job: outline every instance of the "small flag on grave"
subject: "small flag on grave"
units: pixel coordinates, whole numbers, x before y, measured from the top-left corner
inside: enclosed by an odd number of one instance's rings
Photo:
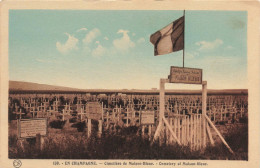
[[[156,32],[150,36],[150,41],[154,46],[154,56],[166,54],[184,49],[184,16],[183,16],[168,25],[162,29]]]

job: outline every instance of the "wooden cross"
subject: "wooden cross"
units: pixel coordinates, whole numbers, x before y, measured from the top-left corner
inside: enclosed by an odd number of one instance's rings
[[[65,119],[64,117],[66,114],[65,115],[65,110],[63,108],[62,113],[62,121],[66,120]]]
[[[171,113],[174,108],[172,105],[171,103],[169,107]]]
[[[67,110],[69,114],[70,114],[72,110],[71,111],[70,105],[69,103],[68,108]]]
[[[49,108],[47,111],[47,117],[49,117],[49,113],[51,113],[51,115],[53,111],[54,113],[54,111],[51,107],[50,105]]]
[[[40,112],[41,109],[41,111],[45,111],[45,107],[42,102],[40,106],[38,106]]]
[[[65,104],[64,108],[67,112],[68,107],[67,102],[66,105]]]
[[[242,119],[243,115],[243,114],[245,111],[244,105],[243,107],[241,107],[240,112],[240,116]]]
[[[82,122],[83,118],[83,115],[86,115],[86,113],[84,113],[84,108],[81,108],[81,113],[78,113],[79,116],[80,114],[80,119]]]
[[[36,113],[37,119],[39,116],[39,112],[42,112],[39,106],[38,105]]]
[[[55,106],[58,106],[59,101],[58,101],[57,97],[54,102]]]
[[[37,112],[37,110],[35,110],[35,105],[31,111],[30,109],[30,113],[32,113],[32,117],[35,118],[35,112]]]
[[[80,102],[81,105],[82,97],[78,97],[78,101]]]
[[[21,115],[26,113],[22,113],[22,109],[21,108],[19,112],[15,111],[17,112],[13,112],[14,114],[19,115],[19,119],[23,118],[21,117],[23,116]]]
[[[23,99],[21,104],[23,108],[24,107],[27,105],[27,104]]]
[[[57,111],[58,108],[57,107],[54,102],[51,106],[53,109],[53,111]]]

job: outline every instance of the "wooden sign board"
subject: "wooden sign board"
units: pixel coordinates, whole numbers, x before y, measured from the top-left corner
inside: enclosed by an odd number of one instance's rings
[[[141,124],[143,125],[147,125],[154,124],[154,118],[155,116],[154,111],[141,111]]]
[[[31,138],[36,137],[36,134],[41,134],[39,135],[46,136],[47,134],[47,118],[40,118],[36,119],[19,119],[18,122],[18,138]]]
[[[89,119],[100,120],[102,119],[102,107],[100,103],[98,102],[88,102],[86,106],[86,112],[87,116]]]
[[[202,69],[189,68],[185,68],[179,67],[171,66],[170,75],[169,77],[170,83],[176,83],[193,84],[202,84]]]

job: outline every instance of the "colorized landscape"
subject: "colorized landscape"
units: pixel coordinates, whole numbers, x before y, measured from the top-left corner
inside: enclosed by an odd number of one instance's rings
[[[247,18],[247,11],[173,10],[9,10],[8,53],[9,94],[8,98],[9,158],[27,159],[148,159],[146,160],[164,159],[173,160],[178,159],[215,160],[248,160],[248,107]]]
[[[223,160],[227,159],[236,160],[248,160],[248,123],[247,119],[248,111],[248,99],[247,90],[220,90],[208,91],[208,99],[207,114],[221,133],[235,154],[231,154],[221,141],[212,128],[211,129],[214,145],[210,144],[209,138],[206,149],[200,149],[201,140],[195,137],[191,137],[192,141],[188,141],[189,137],[185,138],[187,142],[182,138],[183,134],[181,126],[175,130],[179,138],[186,144],[182,145],[178,145],[173,139],[169,138],[169,133],[166,128],[162,134],[163,140],[153,142],[153,138],[158,122],[159,105],[158,100],[159,95],[158,91],[140,90],[129,91],[121,90],[98,90],[87,91],[68,88],[19,82],[10,82],[9,113],[9,158],[24,158],[31,159],[35,158],[44,159],[152,159],[214,159]],[[166,101],[167,107],[165,113],[169,121],[172,120],[172,125],[174,129],[174,116],[190,118],[194,115],[201,114],[201,91],[188,90],[184,91],[166,91]],[[17,124],[19,117],[23,119],[44,118],[48,118],[48,133],[44,138],[43,147],[39,148],[35,138],[23,139],[18,139]],[[90,135],[88,132],[88,124],[87,115],[85,111],[88,102],[99,102],[102,106],[102,135],[100,136],[98,130],[98,120],[92,120],[92,131]],[[143,125],[139,122],[141,118],[140,111],[155,111],[155,124]],[[191,130],[191,125],[187,128]],[[24,85],[28,87],[23,88]],[[82,108],[84,112],[82,115]]]

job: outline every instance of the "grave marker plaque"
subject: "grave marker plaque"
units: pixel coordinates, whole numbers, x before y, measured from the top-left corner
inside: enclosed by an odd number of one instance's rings
[[[169,77],[170,83],[176,83],[193,84],[202,84],[202,69],[189,68],[185,68],[179,67],[171,66],[170,74]]]
[[[39,135],[46,136],[47,134],[47,119],[45,118],[41,118],[37,119],[19,119],[18,122],[18,137],[21,138],[31,138],[36,137],[36,134],[41,134]]]
[[[100,103],[98,102],[88,102],[86,106],[86,112],[87,116],[89,119],[100,120],[102,119],[102,107]]]
[[[143,125],[147,125],[154,124],[154,111],[141,111],[141,124]]]

